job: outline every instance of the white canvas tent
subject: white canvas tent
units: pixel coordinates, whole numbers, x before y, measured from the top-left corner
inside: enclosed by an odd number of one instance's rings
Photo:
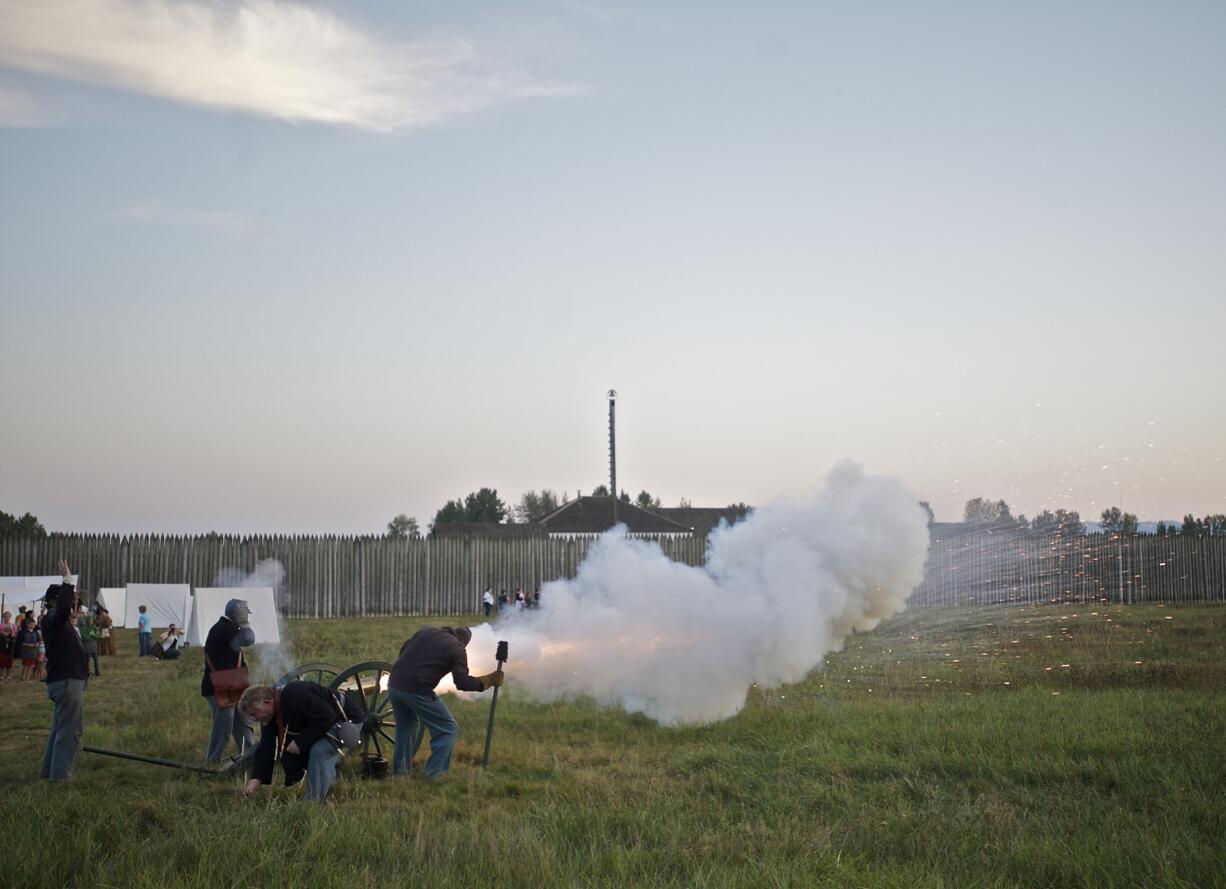
[[[173,622],[181,628],[186,626],[190,615],[191,603],[191,587],[187,584],[127,584],[124,616],[124,627],[137,627],[139,605],[145,605],[151,618],[153,627],[164,628]]]
[[[99,590],[97,600],[110,613],[114,627],[123,627],[127,626],[125,616],[126,588],[103,588]]]
[[[37,611],[49,585],[62,583],[63,579],[60,575],[31,577],[21,576],[8,576],[0,577],[0,596],[3,596],[4,607],[15,615],[19,606],[24,605]],[[70,580],[75,585],[80,578],[76,575],[71,575]]]
[[[247,601],[250,609],[250,623],[257,644],[266,643],[279,644],[281,640],[273,589],[269,587],[228,587],[224,588],[197,588],[193,597],[193,609],[186,639],[189,645],[202,645],[209,630],[224,613],[225,605],[230,599],[237,598]]]

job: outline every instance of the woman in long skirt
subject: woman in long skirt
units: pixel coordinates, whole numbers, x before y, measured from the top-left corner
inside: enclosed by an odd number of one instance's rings
[[[100,608],[96,623],[100,631],[100,637],[98,641],[98,649],[101,656],[115,655],[115,647],[113,631],[113,620],[106,608]]]

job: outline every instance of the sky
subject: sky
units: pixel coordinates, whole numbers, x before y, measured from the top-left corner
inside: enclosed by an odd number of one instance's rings
[[[1112,504],[1150,520],[1226,511],[1226,414],[1220,353],[1226,318],[1226,5],[1217,2],[839,3],[372,2],[0,0],[0,511],[35,514],[53,531],[377,533],[399,512],[427,524],[443,502],[488,485],[512,503],[526,490],[588,491],[607,480],[607,389],[618,390],[618,482],[633,496],[644,488],[668,505],[718,506],[806,495],[842,457],[898,479],[952,522],[970,497],[1005,498],[1015,513],[1076,508],[1088,520]]]

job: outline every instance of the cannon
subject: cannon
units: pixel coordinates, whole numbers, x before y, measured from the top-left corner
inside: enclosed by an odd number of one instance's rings
[[[392,664],[380,661],[368,661],[342,669],[326,663],[309,663],[296,667],[279,678],[274,685],[281,686],[295,680],[314,681],[343,695],[357,707],[361,714],[359,722],[361,734],[360,753],[363,776],[380,777],[386,773],[388,757],[394,746],[394,718],[388,688]],[[250,749],[217,768],[213,768],[86,745],[82,751],[195,772],[213,777],[240,774],[247,772],[255,749]]]

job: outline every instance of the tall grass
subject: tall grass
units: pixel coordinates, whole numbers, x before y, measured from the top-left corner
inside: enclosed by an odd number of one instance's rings
[[[479,769],[488,703],[451,702],[462,731],[451,775],[443,782],[359,780],[349,765],[329,807],[305,804],[296,789],[274,788],[252,802],[240,798],[238,779],[216,779],[82,753],[74,781],[51,787],[35,779],[51,708],[41,684],[0,683],[0,779],[4,787],[5,886],[221,887],[249,885],[507,887],[577,886],[1200,887],[1223,885],[1226,868],[1226,610],[1217,607],[1047,607],[914,611],[859,637],[803,683],[779,689],[754,689],[742,714],[715,725],[671,729],[583,702],[535,704],[514,688],[514,660],[499,708],[490,770]],[[177,663],[136,659],[134,637],[121,631],[119,656],[103,660],[104,675],[87,689],[85,743],[197,762],[208,734],[208,708],[198,694],[200,652],[189,650]],[[290,632],[299,662],[389,660],[421,619],[291,621]]]

